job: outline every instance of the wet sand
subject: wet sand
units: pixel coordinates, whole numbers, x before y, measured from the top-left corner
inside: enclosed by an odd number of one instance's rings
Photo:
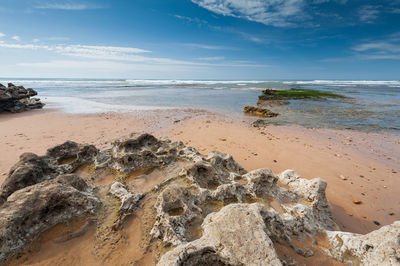
[[[204,154],[212,150],[217,150],[229,153],[248,170],[259,168],[270,168],[277,174],[286,169],[295,169],[302,177],[309,178],[320,177],[328,182],[327,195],[332,205],[335,219],[343,231],[365,233],[400,219],[400,195],[398,191],[400,183],[400,136],[381,133],[364,133],[346,130],[310,129],[294,126],[270,126],[261,129],[250,126],[250,122],[256,119],[251,117],[222,115],[199,110],[183,110],[155,111],[143,113],[119,114],[72,115],[46,110],[37,110],[32,112],[0,115],[0,148],[2,152],[0,159],[0,182],[3,182],[10,167],[17,161],[20,154],[24,152],[32,152],[43,155],[47,149],[68,140],[93,144],[100,148],[105,148],[115,139],[126,137],[135,132],[147,132],[160,136],[167,136],[173,140],[181,140],[186,144],[194,147]],[[363,202],[358,205],[352,203],[355,199]],[[379,222],[379,227],[374,221]]]

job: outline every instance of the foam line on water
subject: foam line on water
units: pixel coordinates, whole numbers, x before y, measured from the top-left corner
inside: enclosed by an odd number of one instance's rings
[[[95,113],[116,112],[121,112],[123,113],[135,111],[150,110],[166,110],[176,108],[176,107],[145,106],[133,105],[127,105],[111,104],[103,103],[86,99],[79,98],[73,97],[47,97],[42,100],[47,104],[47,107],[61,109],[64,113],[81,114],[91,114]]]

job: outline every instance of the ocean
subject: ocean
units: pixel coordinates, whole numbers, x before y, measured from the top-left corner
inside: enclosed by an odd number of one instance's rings
[[[7,79],[1,78],[0,83],[5,85],[10,82],[37,90],[42,101],[46,103],[46,108],[56,108],[68,113],[128,112],[140,110],[148,110],[178,108],[199,108],[213,111],[240,114],[246,105],[255,105],[262,90],[269,88],[281,89],[298,88],[315,89],[332,92],[348,96],[346,99],[329,99],[322,101],[292,100],[289,105],[275,107],[275,111],[281,114],[276,118],[266,119],[273,124],[297,124],[307,127],[318,128],[322,127],[357,130],[371,132],[381,131],[395,133],[400,133],[400,81],[376,81],[312,80],[271,80],[267,81],[249,80],[226,81],[198,80],[116,80],[82,79]]]

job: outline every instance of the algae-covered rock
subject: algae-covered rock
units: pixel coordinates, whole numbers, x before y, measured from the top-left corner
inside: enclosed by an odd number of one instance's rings
[[[279,114],[273,112],[267,109],[262,108],[253,106],[245,106],[243,110],[244,112],[245,113],[258,116],[267,117],[275,117],[279,115]]]

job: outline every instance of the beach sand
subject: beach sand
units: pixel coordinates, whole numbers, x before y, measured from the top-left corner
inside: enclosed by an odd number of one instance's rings
[[[51,147],[69,140],[84,143],[94,144],[99,148],[106,148],[112,141],[136,132],[147,132],[159,136],[166,136],[173,140],[181,140],[186,144],[194,147],[204,154],[210,151],[215,150],[231,154],[245,169],[270,168],[277,174],[287,169],[293,169],[305,178],[321,177],[328,182],[327,196],[332,206],[334,218],[343,231],[366,233],[400,219],[400,194],[397,190],[400,186],[400,136],[382,133],[365,133],[346,130],[318,129],[310,129],[294,126],[269,126],[265,128],[254,128],[249,123],[256,118],[237,115],[218,114],[200,110],[180,110],[154,111],[143,113],[120,114],[72,115],[44,109],[18,114],[0,114],[0,182],[3,182],[11,166],[18,161],[19,155],[25,152],[32,152],[42,155]],[[359,205],[354,204],[353,200],[362,201]]]

